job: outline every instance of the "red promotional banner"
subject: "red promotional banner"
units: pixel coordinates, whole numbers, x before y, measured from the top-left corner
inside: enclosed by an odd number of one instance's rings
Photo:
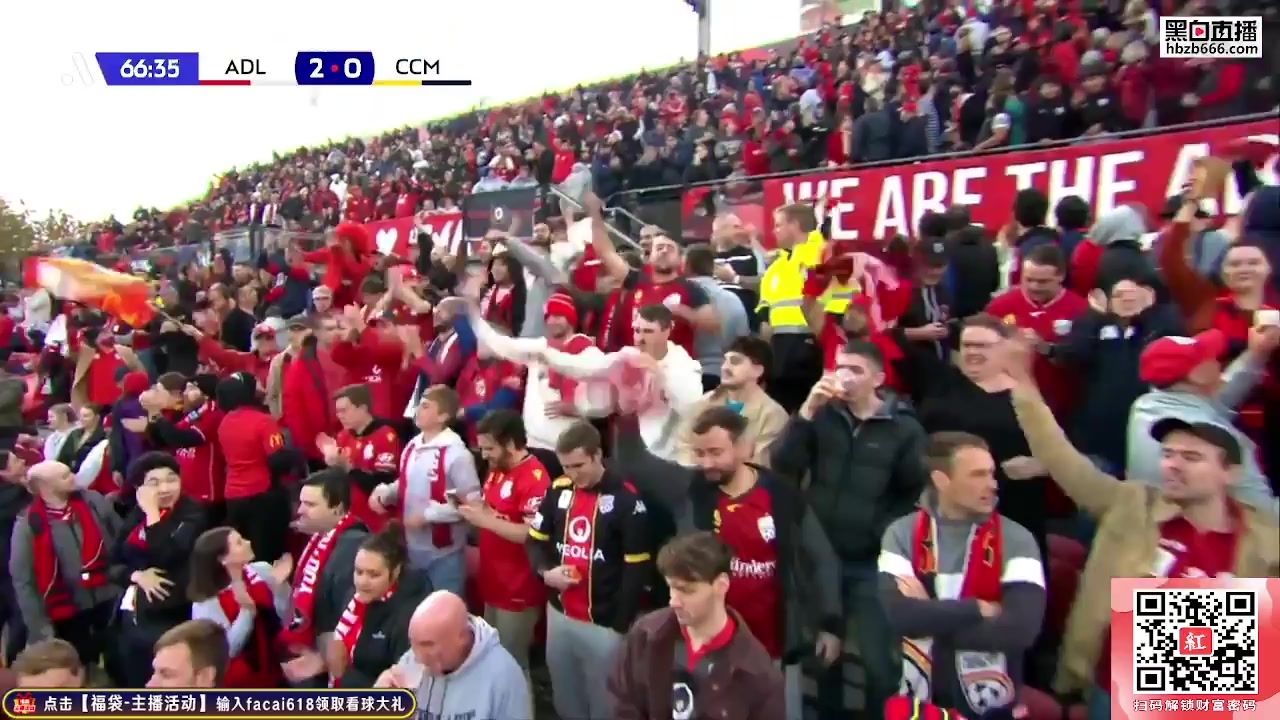
[[[460,210],[428,213],[419,213],[414,216],[396,218],[372,222],[365,225],[373,238],[378,252],[406,257],[410,241],[415,241],[417,232],[426,232],[431,234],[434,244],[454,248],[463,236],[463,216]]]
[[[773,245],[771,213],[785,203],[808,202],[825,195],[831,219],[831,235],[834,240],[882,239],[901,234],[912,236],[923,213],[940,212],[952,204],[969,206],[974,220],[994,232],[1010,220],[1015,193],[1031,186],[1046,192],[1052,207],[1065,196],[1078,195],[1091,204],[1096,217],[1124,204],[1140,204],[1157,214],[1167,198],[1180,192],[1195,159],[1221,151],[1228,142],[1247,139],[1277,147],[1280,143],[1275,120],[1264,120],[1131,138],[1077,143],[1069,146],[856,169],[844,169],[762,181],[762,191],[736,194],[730,186],[719,204],[719,212],[731,211],[763,232],[762,242],[767,248]],[[705,225],[708,188],[694,188],[683,195],[685,227]],[[1223,198],[1203,204],[1206,212],[1233,214],[1241,207],[1234,179],[1230,177]],[[1277,182],[1270,169],[1263,172],[1264,183]]]

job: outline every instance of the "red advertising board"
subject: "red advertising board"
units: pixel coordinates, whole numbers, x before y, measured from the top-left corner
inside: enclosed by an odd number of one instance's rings
[[[434,244],[455,247],[462,237],[463,216],[460,210],[429,213],[425,212],[412,216],[375,221],[365,225],[374,239],[376,248],[383,254],[393,253],[406,258],[409,243],[415,241],[417,232],[427,232],[431,234]]]
[[[1245,138],[1280,147],[1280,127],[1275,120],[1263,120],[1130,138],[1076,143],[1069,146],[855,169],[842,169],[763,181],[762,192],[727,200],[728,208],[763,232],[763,244],[773,246],[771,212],[786,203],[826,196],[833,240],[885,238],[900,234],[913,235],[922,214],[942,210],[953,204],[969,205],[974,221],[995,230],[1009,221],[1015,193],[1027,187],[1038,187],[1049,196],[1051,207],[1064,197],[1078,194],[1091,204],[1096,216],[1125,204],[1141,204],[1157,213],[1168,196],[1176,194],[1186,181],[1193,161],[1222,149],[1227,143]],[[1231,178],[1222,199],[1204,204],[1207,212],[1233,214],[1241,207],[1239,195]],[[699,214],[709,188],[696,188],[684,194],[684,217]],[[1277,182],[1268,169],[1263,182]]]

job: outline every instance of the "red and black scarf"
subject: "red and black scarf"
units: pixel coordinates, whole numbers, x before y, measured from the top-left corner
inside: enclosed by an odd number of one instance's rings
[[[335,629],[335,636],[342,642],[346,652],[349,666],[354,660],[354,653],[360,637],[362,633],[368,610],[371,604],[361,601],[357,595],[353,595],[346,607]],[[384,602],[391,598],[397,589],[394,583],[376,602]]]
[[[1001,579],[1003,571],[1002,544],[1002,531],[999,513],[993,513],[985,522],[977,526],[973,534],[966,558],[963,581],[959,598],[1000,602],[1002,596]],[[921,509],[917,515],[913,536],[912,566],[921,581],[933,594],[933,581],[938,571],[936,520],[927,512]]]
[[[142,550],[147,550],[147,536],[146,532],[147,528],[145,516],[131,532],[127,540],[128,543]],[[160,517],[157,523],[163,522],[173,509],[161,509],[159,512]]]
[[[288,628],[281,633],[281,641],[288,647],[300,645],[309,646],[314,642],[314,615],[316,586],[336,546],[336,539],[358,521],[352,514],[345,514],[331,531],[312,535],[299,557],[294,579],[292,594],[293,617]]]
[[[187,413],[177,424],[177,429],[192,429],[200,419],[206,414],[216,410],[216,403],[212,400],[207,400],[195,409]]]
[[[273,625],[279,625],[270,621],[276,617],[273,593],[269,584],[253,570],[246,568],[241,572],[245,588],[257,609],[253,632],[246,647],[229,662],[222,686],[233,688],[275,688],[280,686],[282,675],[271,641]],[[230,627],[243,611],[230,585],[219,592],[217,598]]]
[[[52,523],[60,512],[48,507],[42,498],[36,497],[29,509],[28,519],[33,533],[32,558],[34,577],[37,589],[44,599],[48,617],[53,623],[69,619],[77,614],[73,591],[61,574],[53,537]],[[105,549],[103,538],[97,519],[88,503],[79,493],[70,496],[65,509],[65,521],[78,526],[81,542],[80,584],[87,589],[102,587],[107,583]]]

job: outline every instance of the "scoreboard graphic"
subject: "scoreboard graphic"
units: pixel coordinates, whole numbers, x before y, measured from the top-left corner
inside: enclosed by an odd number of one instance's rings
[[[249,54],[178,52],[95,52],[95,61],[108,86],[408,86],[453,87],[471,86],[471,80],[445,76],[442,71],[449,69],[438,57],[423,54],[397,53],[375,53],[368,51],[303,51],[289,54]]]

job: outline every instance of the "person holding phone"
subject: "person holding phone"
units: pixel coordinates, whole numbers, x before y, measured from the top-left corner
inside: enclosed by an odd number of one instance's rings
[[[369,507],[374,513],[383,514],[390,508],[396,508],[407,532],[409,567],[427,572],[433,588],[448,590],[460,595],[465,592],[466,569],[463,551],[467,541],[467,526],[458,511],[459,501],[465,501],[481,490],[474,459],[464,442],[449,426],[459,411],[458,395],[451,387],[435,386],[427,390],[416,408],[415,422],[419,432],[406,446],[399,463],[398,482],[379,485],[370,496]]]

